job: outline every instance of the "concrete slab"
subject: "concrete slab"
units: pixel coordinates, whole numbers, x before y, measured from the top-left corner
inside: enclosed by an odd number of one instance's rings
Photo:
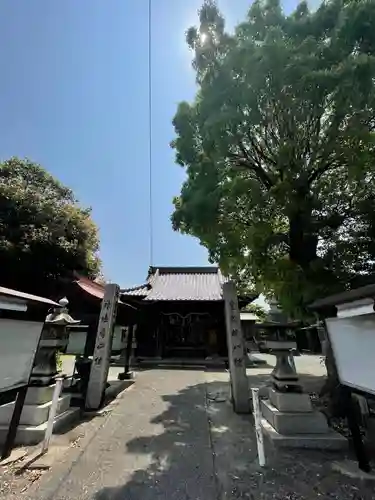
[[[27,455],[27,450],[20,448],[13,449],[9,457],[3,460],[0,460],[0,467],[9,465],[22,459]]]
[[[297,434],[283,435],[277,432],[266,419],[262,419],[261,425],[265,436],[269,438],[273,445],[279,448],[299,448],[315,450],[348,450],[348,442],[346,438],[333,430],[323,434]]]
[[[359,469],[357,462],[350,460],[346,460],[338,462],[338,461],[332,463],[332,468],[333,470],[342,474],[348,477],[356,479],[365,480],[375,481],[375,472],[367,473]]]
[[[110,385],[106,390],[106,398],[114,398],[118,395],[123,391],[131,386],[135,383],[134,379],[130,380],[113,380],[109,381]]]
[[[302,413],[294,412],[281,412],[271,404],[269,400],[261,400],[261,408],[263,417],[275,428],[277,432],[283,435],[314,434],[323,434],[329,431],[328,423],[324,415],[319,412]]]
[[[23,469],[28,469],[32,470],[35,469],[39,469],[48,470],[57,460],[61,459],[61,457],[69,448],[69,446],[51,446],[46,453],[42,454],[40,449],[34,451],[30,456],[25,464],[23,464]]]
[[[23,408],[20,420],[20,425],[31,426],[37,426],[45,422],[48,418],[50,408],[52,404],[52,400],[44,403],[35,405],[25,404]],[[0,425],[8,425],[10,422],[13,414],[14,406],[14,401],[0,406]],[[62,413],[68,409],[70,404],[70,395],[64,394],[59,399],[57,411],[58,414]]]
[[[29,445],[33,445],[42,441],[44,437],[47,425],[47,421],[37,426],[33,426],[19,425],[16,438],[16,444]],[[56,417],[54,423],[53,431],[57,432],[79,418],[81,409],[73,407]],[[0,443],[4,443],[8,430],[8,425],[0,425]]]

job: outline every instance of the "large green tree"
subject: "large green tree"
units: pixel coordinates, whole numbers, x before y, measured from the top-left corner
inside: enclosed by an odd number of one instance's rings
[[[68,278],[76,271],[94,279],[100,269],[100,262],[97,255],[99,241],[97,228],[91,218],[89,209],[82,208],[78,203],[72,191],[63,185],[39,165],[28,160],[13,158],[0,164],[0,285],[45,295],[54,294],[60,278]]]
[[[256,284],[262,291],[274,293],[287,311],[295,315],[302,315],[306,304],[315,298],[346,287],[356,273],[373,272],[375,257],[375,211],[374,131],[375,123],[375,0],[334,0],[323,2],[317,10],[311,12],[306,1],[301,2],[293,13],[286,16],[278,0],[257,0],[250,6],[247,17],[231,34],[225,31],[225,22],[213,0],[206,0],[199,12],[200,26],[188,29],[187,42],[192,51],[198,89],[193,103],[180,102],[173,123],[177,135],[171,146],[176,150],[176,162],[186,169],[187,176],[179,196],[174,199],[173,227],[182,232],[193,235],[208,249],[211,260],[219,263],[230,275]]]

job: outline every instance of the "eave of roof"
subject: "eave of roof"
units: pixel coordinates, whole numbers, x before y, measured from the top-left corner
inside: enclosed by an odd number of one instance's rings
[[[104,286],[89,279],[84,277],[80,277],[74,281],[78,286],[81,289],[90,295],[100,300],[104,299],[105,286]],[[123,302],[119,297],[118,302],[119,304],[124,305],[133,309],[137,309],[133,305]]]
[[[33,303],[42,303],[47,305],[58,306],[59,306],[59,304],[47,298],[26,293],[16,290],[11,289],[4,287],[0,287],[0,295],[3,295],[8,297],[12,297],[25,300],[25,301]]]
[[[315,301],[307,307],[312,310],[319,310],[325,308],[339,305],[344,303],[369,297],[375,298],[375,284],[370,284],[365,286],[329,296]]]

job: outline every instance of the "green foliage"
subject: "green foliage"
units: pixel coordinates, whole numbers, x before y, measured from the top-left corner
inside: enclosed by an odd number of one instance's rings
[[[57,369],[59,372],[62,371],[63,365],[63,355],[60,351],[56,351],[56,355],[55,353],[56,359],[56,365]]]
[[[58,279],[70,276],[74,270],[90,277],[95,277],[101,268],[97,253],[99,244],[98,231],[90,216],[90,210],[80,207],[71,190],[63,185],[39,165],[27,160],[12,158],[0,164],[0,243],[1,285],[45,295],[52,294]]]
[[[175,210],[172,219],[174,229],[197,237],[208,250],[211,261],[216,262],[231,276],[256,285],[259,290],[277,297],[285,311],[294,316],[304,315],[306,303],[316,298],[345,288],[355,274],[373,272],[375,258],[375,191],[374,152],[375,102],[374,84],[375,70],[375,0],[331,0],[323,3],[312,13],[304,0],[289,17],[283,13],[279,0],[257,0],[251,5],[246,20],[237,26],[233,35],[226,33],[224,21],[213,0],[206,0],[199,12],[200,27],[188,29],[187,41],[194,54],[193,64],[198,88],[194,103],[180,102],[173,122],[176,134],[172,145],[176,153],[176,162],[186,169],[187,176],[179,196],[174,199]]]
[[[259,321],[257,322],[264,322],[266,319],[267,315],[267,311],[261,306],[257,304],[251,303],[250,302],[243,310],[243,311],[252,313],[252,314],[256,315]]]

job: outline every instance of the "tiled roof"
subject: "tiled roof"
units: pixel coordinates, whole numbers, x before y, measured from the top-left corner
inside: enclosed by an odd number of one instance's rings
[[[223,299],[222,292],[222,285],[225,279],[217,267],[150,267],[147,284],[122,291],[123,296],[132,296],[142,298],[146,301],[183,300],[219,301]]]

